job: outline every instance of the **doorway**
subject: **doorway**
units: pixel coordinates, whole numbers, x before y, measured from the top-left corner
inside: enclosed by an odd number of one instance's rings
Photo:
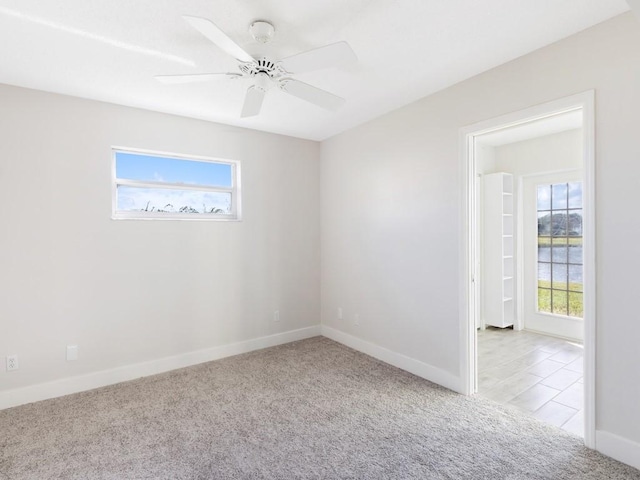
[[[537,347],[526,361],[533,362],[531,367],[560,352],[567,360],[563,383],[569,382],[584,395],[584,408],[578,418],[583,425],[585,444],[593,449],[595,433],[595,293],[594,172],[593,92],[587,92],[467,127],[462,129],[463,217],[462,268],[461,297],[461,344],[462,376],[466,393],[473,394],[478,391],[478,372],[479,358],[478,331],[484,340],[489,331],[510,332],[513,345],[540,346],[546,338],[550,338],[550,344]],[[582,194],[580,235],[583,270],[580,291],[566,279],[562,292],[560,282],[534,289],[539,280],[538,269],[542,267],[532,260],[537,251],[535,227],[525,226],[524,217],[551,215],[561,218],[560,212],[537,212],[535,202],[525,201],[525,196],[535,192],[539,185],[563,185],[567,188],[579,182]],[[510,174],[500,160],[486,162],[488,140],[499,138],[504,146],[528,131],[529,138],[537,128],[539,137],[563,131],[560,125],[572,117],[580,119],[579,133],[582,148],[578,168],[558,168],[557,163],[542,156],[535,162],[536,172],[520,168]],[[525,313],[532,309],[544,319],[544,297],[548,293],[555,301],[555,310],[550,310],[547,320],[557,323],[552,317],[560,315],[566,324],[581,327],[550,332]],[[558,256],[561,252],[560,245],[579,241],[565,232],[564,240],[560,240],[558,230],[552,241],[558,245]],[[482,209],[483,202],[497,204],[499,211],[493,220],[487,218],[494,214]],[[574,367],[583,363],[584,379],[570,370],[569,363]],[[575,318],[573,307],[579,297],[582,319]],[[561,265],[548,265],[558,272],[569,269],[568,263]],[[552,393],[556,391],[541,384],[537,389]],[[495,260],[487,267],[489,250]],[[540,333],[551,334],[555,337],[534,337]],[[494,303],[488,315],[484,306]],[[573,212],[564,211],[564,222]],[[485,230],[496,230],[491,238]],[[580,337],[584,338],[584,346],[580,345]],[[529,380],[533,381],[538,377],[533,375]],[[537,375],[542,375],[540,365]]]

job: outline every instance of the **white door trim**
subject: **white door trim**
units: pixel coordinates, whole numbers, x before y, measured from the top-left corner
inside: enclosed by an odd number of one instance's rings
[[[596,259],[595,210],[595,91],[585,92],[477,123],[460,129],[460,177],[461,193],[460,229],[461,235],[460,246],[460,356],[462,391],[468,395],[475,393],[476,361],[476,323],[473,299],[476,260],[473,246],[475,221],[473,217],[474,201],[476,197],[475,184],[476,170],[474,145],[476,136],[573,110],[583,109],[583,162],[584,184],[583,200],[584,204],[584,311],[584,363],[585,413],[584,437],[586,447],[595,448],[595,426],[596,318]]]

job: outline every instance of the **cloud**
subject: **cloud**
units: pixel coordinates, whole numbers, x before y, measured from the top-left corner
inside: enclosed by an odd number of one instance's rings
[[[569,182],[567,190],[567,183],[553,184],[550,189],[548,184],[538,186],[537,195],[537,200],[538,210],[551,210],[551,192],[553,189],[554,201],[553,209],[566,209],[567,205],[566,201],[568,197],[568,208],[582,208],[582,182]]]

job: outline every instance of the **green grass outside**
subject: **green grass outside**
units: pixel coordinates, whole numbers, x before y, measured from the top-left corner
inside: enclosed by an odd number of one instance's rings
[[[556,314],[582,318],[583,316],[583,293],[582,295],[583,284],[579,283],[569,283],[569,292],[560,290],[555,290],[555,288],[566,289],[566,283],[554,282],[554,290],[551,290],[551,281],[538,280],[538,311],[546,313],[552,313]],[[552,309],[552,296],[553,298],[553,312]],[[568,312],[567,309],[567,298],[568,300]]]
[[[577,246],[582,246],[583,242],[582,237],[554,237],[538,236],[538,246],[551,246],[553,241],[554,246],[562,245]]]

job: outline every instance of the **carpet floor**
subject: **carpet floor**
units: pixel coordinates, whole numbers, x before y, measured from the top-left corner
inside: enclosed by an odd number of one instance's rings
[[[482,398],[462,396],[322,337],[318,337],[90,391],[0,411],[0,480],[92,479],[514,479],[640,479],[640,472],[584,447],[580,438]]]

